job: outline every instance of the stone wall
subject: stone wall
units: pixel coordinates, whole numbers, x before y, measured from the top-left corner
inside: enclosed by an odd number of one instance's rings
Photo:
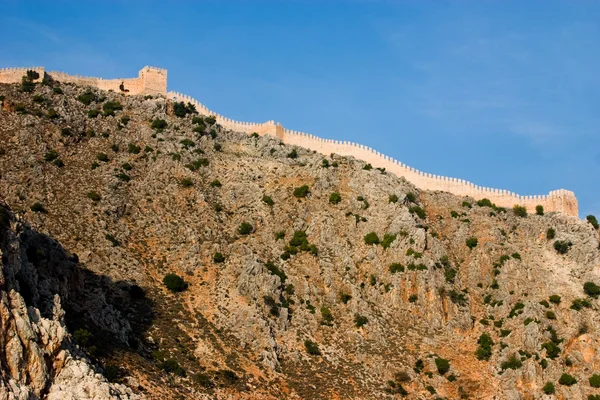
[[[465,180],[426,173],[417,170],[366,146],[346,141],[323,139],[310,134],[284,129],[281,124],[270,121],[262,123],[252,123],[236,121],[223,116],[210,110],[205,106],[189,96],[170,91],[166,96],[170,99],[193,104],[200,114],[215,116],[218,124],[225,128],[250,134],[255,132],[261,135],[268,134],[278,137],[285,143],[311,149],[326,155],[333,153],[346,156],[352,156],[371,164],[375,168],[384,168],[388,171],[399,176],[403,176],[420,189],[436,191],[445,191],[460,196],[470,196],[476,199],[487,198],[498,206],[511,208],[515,205],[525,206],[529,212],[535,212],[536,205],[542,205],[546,212],[557,211],[574,216],[578,216],[578,202],[573,192],[562,189],[552,191],[547,195],[522,196],[509,191],[479,186]]]
[[[40,81],[46,76],[56,81],[72,83],[82,86],[89,86],[104,90],[111,90],[118,93],[124,93],[130,95],[166,95],[167,91],[167,70],[147,66],[140,70],[137,78],[107,79],[74,75],[59,71],[45,71],[44,67],[16,68],[8,68],[0,70],[0,83],[19,83],[28,70],[35,70],[40,74],[40,78],[36,81]]]
[[[498,206],[511,207],[517,204],[525,207],[532,213],[537,205],[542,205],[547,212],[558,211],[574,216],[578,216],[578,202],[573,192],[562,189],[551,191],[548,195],[522,196],[508,191],[478,186],[465,180],[426,173],[417,170],[365,146],[351,142],[322,139],[306,133],[289,130],[272,120],[261,123],[237,121],[223,116],[210,110],[205,106],[189,96],[175,92],[167,92],[167,70],[146,66],[140,70],[137,78],[117,79],[106,79],[73,75],[55,71],[45,72],[44,67],[14,68],[0,69],[0,83],[19,83],[28,70],[36,70],[40,75],[40,80],[46,75],[57,81],[69,82],[84,86],[91,86],[99,89],[125,93],[131,95],[162,95],[174,100],[193,104],[200,114],[215,116],[218,124],[227,129],[250,134],[255,132],[261,135],[269,134],[277,137],[287,144],[295,145],[308,148],[326,155],[333,153],[346,156],[351,156],[369,163],[374,167],[383,168],[399,176],[403,176],[419,188],[424,190],[445,191],[461,196],[470,196],[478,199],[487,198]]]

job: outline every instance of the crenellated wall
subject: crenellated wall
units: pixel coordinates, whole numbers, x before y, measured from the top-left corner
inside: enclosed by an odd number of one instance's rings
[[[140,94],[149,95],[166,95],[167,91],[167,70],[153,67],[147,66],[140,70],[137,78],[107,79],[74,75],[58,71],[45,71],[44,67],[16,68],[7,68],[0,70],[0,83],[19,83],[28,70],[35,70],[40,74],[40,78],[35,81],[40,81],[46,76],[56,81],[72,83],[83,86],[89,86],[104,90],[111,90],[118,93],[122,93],[130,95],[136,95]],[[123,84],[123,90],[120,89]]]
[[[145,66],[139,73],[137,78],[117,79],[106,79],[73,75],[55,71],[45,72],[44,67],[14,68],[0,69],[0,83],[19,83],[28,70],[36,70],[40,75],[39,81],[46,75],[55,80],[133,95],[163,95],[170,99],[193,104],[200,114],[215,116],[218,124],[227,129],[250,134],[255,132],[261,135],[269,134],[280,138],[284,143],[308,148],[326,155],[333,153],[363,160],[377,168],[383,168],[399,176],[403,176],[420,189],[436,191],[445,191],[461,196],[470,196],[478,199],[487,198],[498,206],[510,208],[517,204],[525,207],[532,213],[537,205],[542,205],[546,212],[557,211],[573,216],[578,216],[578,202],[573,192],[562,189],[551,191],[548,195],[522,196],[508,191],[478,186],[470,182],[460,179],[424,173],[380,153],[366,146],[350,142],[322,139],[306,133],[289,130],[272,120],[261,123],[240,122],[223,116],[212,111],[202,104],[189,96],[175,92],[167,92],[167,70]],[[126,91],[120,90],[121,83]]]
[[[264,123],[251,123],[232,120],[210,110],[205,106],[189,96],[172,91],[167,94],[168,99],[194,104],[199,113],[207,115],[214,115],[220,125],[227,129],[247,133],[270,134],[280,138],[284,143],[312,149],[325,155],[333,153],[346,156],[352,156],[371,164],[377,168],[384,168],[388,171],[405,178],[421,189],[436,191],[445,191],[461,196],[470,196],[478,199],[487,198],[498,206],[511,208],[515,205],[525,206],[529,212],[534,212],[537,205],[542,205],[546,212],[557,211],[574,216],[578,216],[578,203],[574,192],[562,189],[552,191],[547,195],[521,196],[510,191],[479,186],[465,180],[426,173],[419,171],[364,145],[345,141],[340,141],[320,138],[310,134],[284,129],[280,124],[273,121],[268,121]]]

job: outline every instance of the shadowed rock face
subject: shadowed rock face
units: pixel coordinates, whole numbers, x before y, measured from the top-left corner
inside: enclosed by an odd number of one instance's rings
[[[17,217],[7,213],[3,239],[3,306],[0,344],[8,356],[0,360],[4,393],[32,393],[43,398],[57,392],[75,398],[111,396],[156,398],[261,399],[393,398],[404,393],[406,398],[543,398],[543,385],[553,381],[559,398],[585,399],[596,391],[587,382],[598,362],[597,300],[587,281],[600,285],[599,233],[591,224],[556,213],[519,217],[509,210],[477,205],[476,199],[418,190],[404,179],[376,169],[365,169],[364,162],[336,155],[326,156],[284,145],[277,139],[227,131],[191,113],[176,118],[174,103],[161,99],[92,91],[89,105],[77,99],[88,89],[54,82],[51,86],[36,86],[32,93],[19,93],[17,85],[0,85],[4,97],[0,123],[0,196]],[[168,272],[184,277],[187,289],[171,293],[162,282]],[[112,115],[94,116],[108,101],[122,104]],[[570,387],[558,383],[565,372],[579,381]]]

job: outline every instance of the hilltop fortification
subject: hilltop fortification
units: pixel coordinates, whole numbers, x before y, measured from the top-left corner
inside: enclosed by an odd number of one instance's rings
[[[318,138],[311,134],[286,129],[280,124],[272,120],[262,123],[244,122],[233,120],[215,112],[191,97],[174,91],[167,92],[167,70],[148,66],[140,70],[137,78],[107,79],[74,75],[56,71],[45,71],[44,67],[14,68],[7,68],[0,70],[0,83],[19,83],[28,70],[36,70],[40,75],[39,81],[45,78],[108,90],[128,95],[161,95],[173,100],[193,104],[201,114],[214,115],[218,123],[226,129],[241,132],[273,135],[281,139],[284,143],[308,148],[326,155],[333,153],[357,158],[370,163],[373,167],[382,168],[399,176],[404,177],[421,189],[435,191],[444,191],[460,196],[470,196],[476,198],[486,198],[501,207],[525,206],[530,212],[538,205],[543,206],[546,212],[558,211],[570,216],[578,216],[578,202],[573,191],[561,189],[551,191],[546,195],[532,195],[524,196],[505,190],[479,186],[465,180],[422,172],[366,146],[352,142]]]

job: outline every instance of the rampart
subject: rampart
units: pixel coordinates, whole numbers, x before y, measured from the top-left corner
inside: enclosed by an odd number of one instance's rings
[[[118,93],[122,93],[130,95],[166,95],[167,89],[167,70],[153,67],[146,66],[138,72],[138,78],[107,79],[74,75],[58,71],[45,71],[44,67],[14,68],[10,68],[0,69],[0,83],[16,83],[21,82],[22,78],[27,72],[27,70],[33,70],[39,73],[40,78],[35,81],[40,81],[45,77],[62,82],[73,83],[82,86],[89,86],[104,90],[111,90]]]
[[[557,211],[574,216],[578,216],[578,203],[574,192],[562,189],[552,191],[547,195],[522,196],[509,191],[479,186],[465,180],[426,173],[408,166],[369,147],[352,142],[323,139],[307,133],[284,129],[281,124],[270,121],[262,123],[251,123],[232,120],[210,110],[205,106],[189,96],[172,91],[167,94],[168,99],[194,104],[199,113],[216,117],[217,123],[227,129],[248,133],[268,134],[278,137],[285,143],[311,149],[325,155],[333,153],[346,156],[351,156],[369,163],[374,167],[381,168],[398,176],[403,176],[420,189],[435,191],[445,191],[460,196],[470,196],[477,199],[487,198],[498,206],[511,208],[515,205],[525,206],[529,212],[534,212],[536,205],[542,205],[546,212]]]
[[[333,153],[345,156],[351,156],[365,161],[373,166],[404,177],[420,189],[435,191],[445,191],[460,196],[470,196],[477,199],[487,198],[498,206],[510,208],[516,205],[524,206],[532,213],[537,205],[542,205],[547,212],[558,211],[573,216],[578,216],[578,202],[573,192],[562,189],[552,191],[547,195],[522,196],[508,191],[479,186],[465,180],[426,173],[417,170],[366,146],[346,141],[323,139],[310,134],[284,129],[282,125],[272,120],[261,123],[241,122],[223,116],[210,110],[204,105],[189,96],[174,92],[167,92],[167,70],[147,66],[140,70],[137,78],[111,79],[78,76],[56,71],[45,71],[44,67],[13,68],[0,69],[0,83],[19,83],[28,70],[37,71],[40,75],[39,81],[46,77],[59,81],[94,87],[103,90],[109,90],[130,95],[161,95],[173,100],[193,104],[200,114],[216,116],[217,123],[227,129],[250,134],[255,132],[261,135],[269,134],[277,137],[285,143],[308,148],[326,155]]]

